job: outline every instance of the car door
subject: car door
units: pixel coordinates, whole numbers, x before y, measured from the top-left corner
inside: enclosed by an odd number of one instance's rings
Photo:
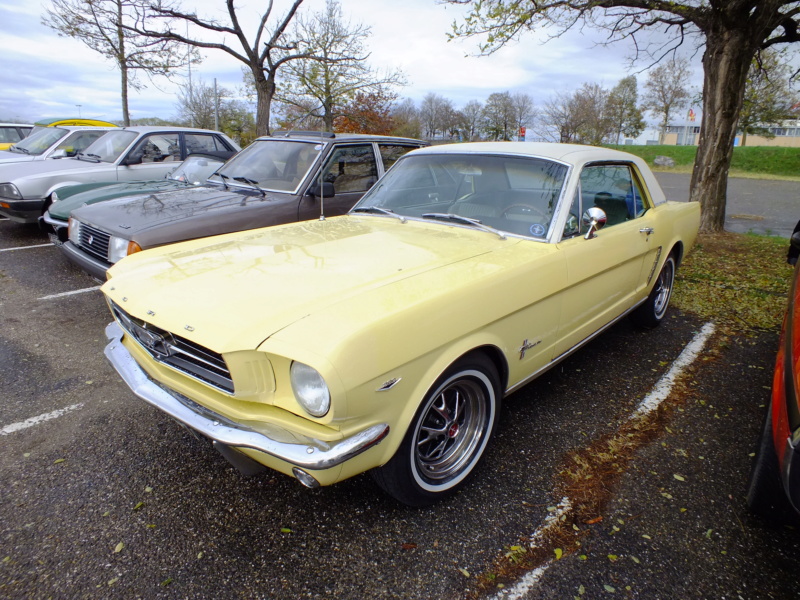
[[[653,219],[651,203],[634,168],[628,164],[594,164],[584,167],[581,173],[579,188],[575,195],[570,212],[569,229],[559,245],[565,256],[568,285],[562,305],[562,317],[554,357],[558,357],[624,313],[641,299],[647,282],[648,265],[659,249],[652,237]],[[590,239],[585,239],[585,228],[578,217],[593,205],[602,208],[607,216],[607,224]]]
[[[300,199],[299,219],[304,220],[319,217],[322,209],[326,217],[345,214],[372,186],[378,178],[378,165],[372,143],[336,145],[325,161],[321,170],[310,181],[311,188],[320,181],[333,184],[335,195],[329,198],[320,198],[307,195]]]
[[[158,180],[162,179],[182,161],[180,134],[176,132],[162,132],[142,136],[123,156],[117,168],[117,179],[122,182],[131,181]]]

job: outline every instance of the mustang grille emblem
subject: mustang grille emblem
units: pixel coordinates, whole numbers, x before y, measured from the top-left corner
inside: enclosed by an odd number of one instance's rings
[[[135,338],[157,359],[163,359],[171,355],[172,346],[167,337],[155,332],[147,330],[134,324],[134,329],[133,333]]]

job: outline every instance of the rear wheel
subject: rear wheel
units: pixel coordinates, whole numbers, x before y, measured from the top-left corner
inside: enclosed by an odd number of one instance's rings
[[[464,485],[481,459],[496,424],[500,407],[499,378],[495,366],[484,355],[474,355],[460,360],[447,370],[434,385],[419,408],[398,451],[386,465],[372,471],[373,477],[381,488],[399,501],[412,506],[426,506],[453,494]]]
[[[675,257],[672,253],[666,260],[646,301],[632,313],[631,317],[637,325],[647,328],[654,328],[660,324],[666,313],[674,284],[676,265]]]

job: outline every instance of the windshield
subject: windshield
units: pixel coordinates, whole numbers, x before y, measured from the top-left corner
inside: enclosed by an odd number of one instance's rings
[[[69,130],[50,127],[34,132],[23,140],[15,144],[14,148],[31,155],[40,155],[69,133]]]
[[[530,237],[545,238],[568,171],[565,165],[542,159],[500,155],[412,154],[401,159],[354,208],[354,212],[381,214],[376,209],[387,210],[404,217],[433,220],[459,225],[469,225],[469,219],[503,232]]]
[[[103,135],[85,149],[83,154],[92,158],[98,159],[102,162],[114,163],[122,153],[138,136],[137,132],[121,130],[122,131],[109,131]]]
[[[233,185],[234,180],[250,182],[261,189],[283,192],[295,192],[302,182],[323,148],[322,144],[292,140],[256,140],[227,163],[220,173],[229,185]],[[222,179],[218,175],[211,180]],[[253,187],[244,183],[242,187]]]
[[[223,160],[205,156],[190,156],[171,173],[168,176],[169,179],[194,184],[198,184],[203,182],[225,163]]]

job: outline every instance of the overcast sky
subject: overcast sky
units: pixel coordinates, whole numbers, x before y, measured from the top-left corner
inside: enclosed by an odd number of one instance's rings
[[[398,92],[419,102],[430,91],[450,99],[458,109],[472,99],[483,102],[493,92],[518,91],[530,94],[539,106],[556,92],[573,91],[585,82],[595,82],[611,88],[622,78],[647,65],[631,68],[627,59],[631,49],[623,43],[607,47],[598,45],[593,32],[572,32],[543,44],[544,34],[526,34],[523,39],[486,58],[477,56],[477,39],[448,42],[446,34],[465,11],[462,7],[440,4],[434,0],[340,0],[345,18],[371,27],[372,34],[367,43],[371,52],[370,65],[379,69],[402,69],[409,84]],[[34,121],[46,117],[78,115],[113,120],[122,119],[119,73],[111,63],[76,40],[62,37],[40,23],[48,2],[27,2],[23,0],[0,0],[0,28],[3,44],[0,72],[0,120]],[[146,90],[128,92],[131,118],[153,117],[170,118],[176,114],[176,85],[161,78],[153,82],[145,80]],[[193,67],[192,75],[235,91],[242,86],[241,64],[222,51],[203,51],[205,61]],[[246,33],[252,38],[265,0],[238,0],[240,23],[254,25]],[[183,6],[195,8],[199,16],[227,19],[224,0],[192,0]],[[300,10],[307,14],[323,9],[325,0],[306,0]],[[701,80],[699,57],[695,57],[696,71],[693,83],[699,87]],[[639,74],[640,95],[647,74]],[[288,0],[276,0],[276,6],[288,6]]]

